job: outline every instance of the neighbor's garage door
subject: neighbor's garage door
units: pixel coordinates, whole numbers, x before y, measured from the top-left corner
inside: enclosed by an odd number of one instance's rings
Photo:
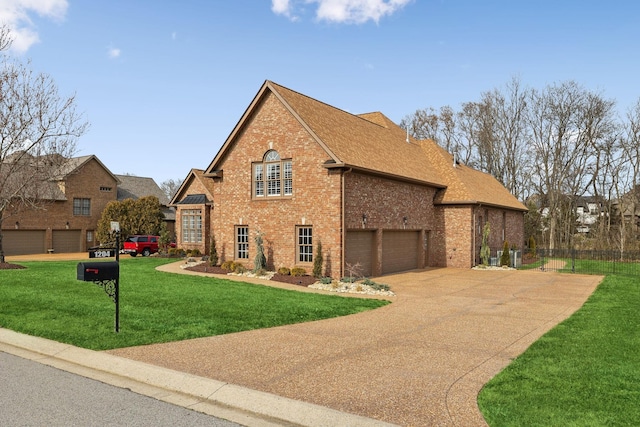
[[[382,242],[382,273],[385,274],[396,272],[409,270],[418,268],[419,232],[413,231],[384,231]]]
[[[361,267],[361,275],[368,277],[372,275],[374,240],[374,231],[348,231],[346,239],[345,262],[350,265],[355,265],[359,263]]]
[[[45,230],[5,230],[3,233],[3,240],[2,242],[5,255],[14,255],[37,254],[45,253]]]
[[[81,252],[81,230],[53,230],[53,248],[56,253],[64,253]]]

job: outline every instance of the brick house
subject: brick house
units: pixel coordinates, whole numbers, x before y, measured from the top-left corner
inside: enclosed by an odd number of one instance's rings
[[[30,209],[17,212],[10,209],[6,212],[2,226],[3,240],[4,255],[14,255],[44,253],[48,251],[61,252],[82,252],[97,244],[95,233],[98,221],[106,204],[116,199],[118,180],[95,155],[70,158],[57,178],[50,182],[52,190],[49,197],[44,202],[42,209]]]
[[[217,252],[222,260],[235,260],[252,269],[255,252],[254,236],[262,233],[268,269],[299,266],[311,271],[318,242],[322,243],[325,276],[339,277],[356,264],[361,275],[372,276],[430,266],[468,268],[479,262],[482,228],[487,220],[491,225],[490,244],[500,248],[504,240],[522,249],[524,238],[523,214],[527,208],[491,176],[454,161],[454,157],[431,141],[415,140],[381,113],[351,114],[271,82],[266,81],[206,170],[192,169],[171,202],[176,208],[177,246],[187,249],[195,248],[209,254],[210,234],[215,234]]]

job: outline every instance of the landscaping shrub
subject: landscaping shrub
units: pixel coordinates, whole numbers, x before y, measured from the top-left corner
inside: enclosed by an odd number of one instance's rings
[[[322,277],[320,280],[321,283],[324,284],[331,284],[333,281],[331,277]]]
[[[313,276],[319,279],[322,275],[323,258],[322,253],[322,246],[320,241],[318,241],[317,247],[316,254],[313,261]]]
[[[536,243],[534,236],[532,234],[529,239],[529,251],[531,256],[535,258],[537,254],[537,250]]]
[[[266,268],[266,258],[264,254],[263,240],[262,233],[258,232],[255,237],[256,251],[256,255],[254,261],[254,271],[262,270]]]
[[[212,266],[217,266],[219,262],[219,259],[216,246],[216,242],[214,234],[212,232],[210,242],[210,251],[209,264]]]
[[[508,242],[506,241],[505,240],[503,247],[503,251],[500,260],[500,265],[503,266],[510,266],[511,264],[509,248]]]
[[[221,268],[227,271],[231,272],[235,271],[236,266],[235,262],[231,261],[226,261],[222,263]]]
[[[303,276],[306,274],[306,270],[303,268],[299,267],[295,267],[290,270],[290,274],[293,276],[298,277]]]
[[[242,274],[246,272],[247,270],[245,266],[244,268],[244,265],[240,263],[236,263],[233,271],[238,274]]]
[[[280,267],[279,269],[278,267],[277,273],[281,275],[290,275],[291,273],[290,269],[286,267]]]
[[[489,264],[490,253],[490,249],[488,245],[488,240],[490,233],[490,226],[488,221],[484,226],[483,231],[481,249],[480,255],[482,262],[485,266]]]

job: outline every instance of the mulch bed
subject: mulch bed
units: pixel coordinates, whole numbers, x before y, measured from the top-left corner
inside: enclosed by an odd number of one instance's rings
[[[0,263],[0,270],[7,269],[25,269],[26,267],[20,265],[9,263],[3,262],[5,263]]]
[[[312,276],[307,275],[303,276],[293,276],[289,275],[275,274],[270,280],[281,282],[297,285],[304,286],[306,287],[316,282],[318,280]],[[229,272],[218,266],[211,266],[206,263],[202,263],[197,265],[185,268],[188,270],[206,273],[221,274],[225,275]]]

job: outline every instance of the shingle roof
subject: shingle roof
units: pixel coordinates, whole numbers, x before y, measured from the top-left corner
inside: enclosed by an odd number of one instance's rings
[[[359,116],[351,114],[271,82],[269,84],[295,112],[317,137],[321,141],[327,146],[338,162],[346,165],[428,183],[438,186],[446,185],[425,156],[419,143],[411,137],[407,143],[407,133],[381,113],[377,112]]]
[[[127,175],[115,175],[120,181],[117,191],[117,200],[120,201],[128,198],[137,199],[148,196],[156,196],[159,200],[160,204],[164,205],[168,205],[169,201],[166,195],[152,178]]]
[[[476,170],[463,164],[457,163],[454,167],[454,156],[431,140],[421,141],[426,156],[434,160],[433,163],[439,172],[446,180],[448,184],[446,190],[440,193],[436,199],[436,203],[445,204],[480,204],[501,206],[523,211],[528,209],[520,202],[492,175]]]
[[[207,169],[207,173],[213,172],[227,150],[232,146],[231,142],[263,95],[268,91],[274,94],[310,134],[327,151],[328,161],[337,167],[344,166],[400,178],[442,188],[435,202],[442,204],[486,204],[524,211],[528,209],[512,195],[492,176],[464,165],[453,166],[453,156],[430,140],[419,141],[407,135],[405,131],[381,113],[376,112],[359,115],[354,115],[269,81],[266,81],[234,130]]]

